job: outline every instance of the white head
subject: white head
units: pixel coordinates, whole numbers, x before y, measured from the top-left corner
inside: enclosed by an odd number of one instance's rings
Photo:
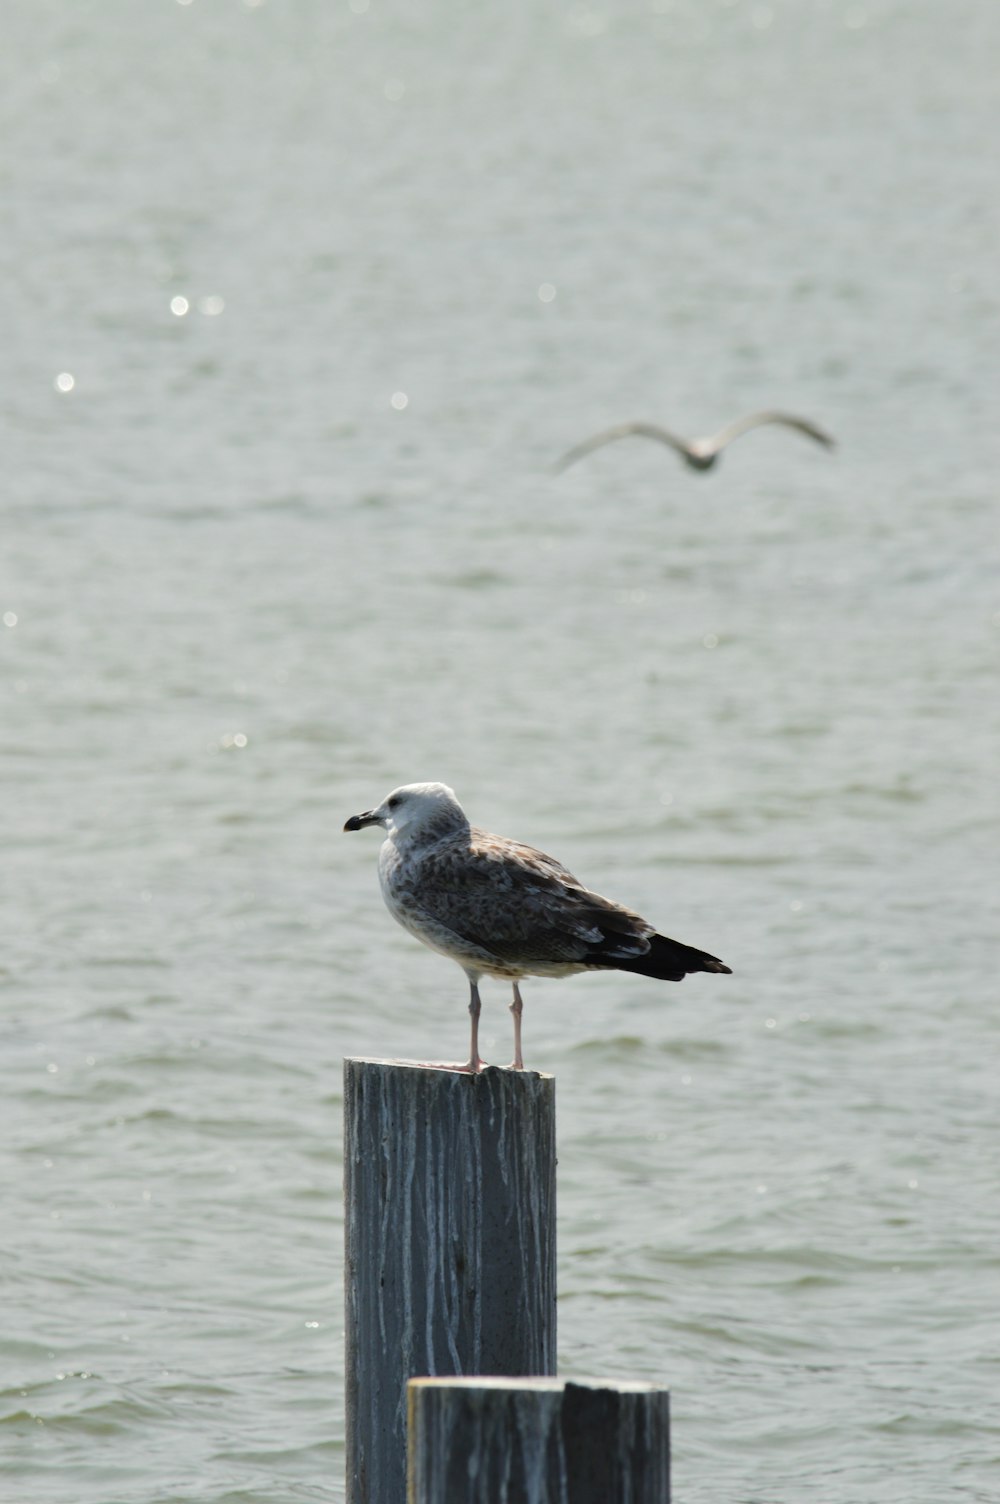
[[[402,786],[392,791],[377,807],[348,819],[344,831],[353,831],[372,825],[382,826],[390,838],[405,833],[408,838],[440,835],[468,828],[468,821],[452,789],[442,783],[426,782]]]

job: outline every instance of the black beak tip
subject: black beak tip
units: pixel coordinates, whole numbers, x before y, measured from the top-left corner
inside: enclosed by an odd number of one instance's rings
[[[360,814],[350,817],[345,824],[344,831],[356,831],[379,822],[373,818],[374,810],[369,810]]]

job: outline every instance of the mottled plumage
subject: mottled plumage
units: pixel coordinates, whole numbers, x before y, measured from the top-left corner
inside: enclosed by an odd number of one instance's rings
[[[753,428],[770,424],[778,424],[800,432],[828,448],[836,447],[833,438],[812,421],[778,411],[760,411],[737,419],[712,436],[687,440],[658,425],[640,421],[625,422],[603,431],[574,446],[559,459],[553,468],[559,472],[599,447],[625,437],[638,436],[653,439],[674,449],[692,469],[704,471],[714,466],[722,450],[735,439]]]
[[[515,1068],[521,1069],[519,980],[526,975],[557,977],[588,970],[620,969],[669,981],[696,971],[728,973],[731,969],[711,955],[662,936],[638,914],[587,889],[560,862],[540,851],[471,826],[452,791],[440,783],[406,785],[390,794],[380,806],[346,821],[345,831],[380,824],[388,834],[378,857],[382,895],[391,914],[423,943],[456,961],[466,972],[471,985],[472,1045],[467,1070],[478,1070],[479,977],[489,975],[510,980],[514,986]]]

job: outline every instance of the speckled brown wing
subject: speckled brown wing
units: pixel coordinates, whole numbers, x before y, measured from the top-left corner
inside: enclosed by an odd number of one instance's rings
[[[423,855],[411,899],[432,921],[503,961],[523,966],[607,964],[613,957],[629,958],[644,955],[654,929],[637,915],[587,890],[557,861],[536,849],[473,830],[470,845],[459,848],[445,842]]]

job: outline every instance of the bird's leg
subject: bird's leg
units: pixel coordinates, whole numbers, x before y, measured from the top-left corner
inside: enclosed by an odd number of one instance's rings
[[[469,1011],[471,1019],[471,1032],[470,1055],[469,1061],[462,1069],[470,1073],[478,1073],[482,1068],[484,1063],[479,1056],[478,1047],[478,1031],[481,1008],[481,1002],[477,983],[475,979],[470,978],[470,994]]]
[[[523,1003],[517,981],[513,981],[513,998],[510,1007],[514,1022],[514,1057],[511,1068],[515,1070],[523,1070],[522,1046],[521,1041],[521,1020],[523,1009]]]

